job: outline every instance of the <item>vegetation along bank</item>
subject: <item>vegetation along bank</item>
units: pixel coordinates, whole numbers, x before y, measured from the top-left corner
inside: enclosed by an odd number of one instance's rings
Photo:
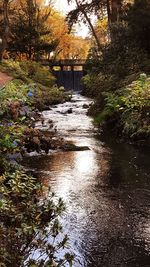
[[[30,62],[4,61],[0,66],[0,71],[4,72],[9,74],[8,81],[4,86],[0,88],[0,182],[1,186],[0,205],[0,215],[1,219],[0,232],[0,238],[1,242],[0,251],[0,263],[4,266],[39,266],[54,266],[54,264],[62,265],[66,262],[72,263],[73,256],[66,252],[62,254],[62,258],[57,258],[58,251],[62,250],[68,241],[68,237],[62,235],[59,242],[54,242],[61,231],[61,226],[59,223],[59,217],[65,209],[64,203],[59,199],[54,201],[54,194],[49,192],[49,198],[43,194],[43,188],[41,183],[20,165],[22,158],[25,153],[35,151],[40,152],[41,150],[48,153],[49,149],[53,149],[64,148],[69,145],[61,138],[53,139],[53,134],[47,134],[35,129],[35,123],[40,120],[44,123],[39,111],[50,108],[50,104],[54,104],[61,103],[70,99],[70,95],[65,93],[63,88],[58,88],[55,84],[55,79],[50,72],[39,64],[34,62]],[[35,260],[32,256],[37,249],[39,251],[39,257]],[[51,235],[52,239],[45,243],[45,237]],[[45,255],[44,260],[40,255]],[[51,128],[53,128],[53,124],[51,120]]]
[[[89,114],[93,115],[97,124],[104,129],[109,128],[113,134],[130,142],[150,145],[150,59],[150,45],[149,36],[150,14],[150,8],[149,1],[144,0],[144,1],[137,0],[135,1],[119,1],[119,7],[116,20],[112,22],[111,17],[108,21],[109,16],[102,18],[97,26],[99,30],[101,45],[100,49],[95,45],[91,50],[87,62],[87,74],[84,78],[85,89],[83,93],[86,95],[94,98],[94,103],[89,112]]]

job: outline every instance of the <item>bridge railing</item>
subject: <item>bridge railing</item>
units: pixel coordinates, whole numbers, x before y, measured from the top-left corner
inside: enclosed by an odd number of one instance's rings
[[[47,60],[43,59],[45,60],[41,60],[41,63],[46,66],[81,66],[85,65],[86,61],[86,59],[71,59],[57,60],[59,61],[53,60]]]

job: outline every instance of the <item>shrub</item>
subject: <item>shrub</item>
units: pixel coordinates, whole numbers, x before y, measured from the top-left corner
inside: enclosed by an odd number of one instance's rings
[[[51,73],[49,69],[46,67],[44,67],[39,63],[31,61],[21,61],[20,64],[21,68],[24,70],[28,77],[36,82],[41,84],[50,88],[51,87],[53,86],[55,82],[55,78],[54,77]]]
[[[4,89],[0,91],[0,109],[1,107],[0,116],[2,116],[6,111],[8,114],[10,102],[11,103],[16,101],[20,101],[25,104],[32,106],[41,110],[45,108],[45,104],[46,105],[61,103],[65,101],[70,99],[69,95],[63,91],[61,87],[60,90],[55,84],[55,79],[54,77],[47,68],[43,66],[36,62],[28,61],[22,61],[18,62],[12,61],[4,61],[0,66],[0,70],[7,72],[15,78],[15,79],[7,83]],[[30,91],[30,97],[29,93]]]
[[[117,78],[115,76],[111,75],[106,75],[101,72],[100,73],[96,73],[90,72],[92,73],[89,73],[83,77],[83,82],[85,86],[84,91],[83,89],[83,94],[88,95],[86,96],[92,97],[97,99],[100,95],[101,97],[102,92],[113,91],[116,89],[116,84],[120,83],[119,82]]]
[[[57,202],[54,199],[54,194],[49,194],[48,198],[42,196],[40,201],[40,194],[42,193],[40,184],[38,184],[36,179],[26,174],[22,171],[17,170],[11,174],[7,173],[3,175],[3,184],[1,181],[1,192],[2,196],[0,202],[0,214],[1,218],[0,235],[1,242],[0,253],[0,262],[2,266],[38,266],[57,266],[61,267],[68,262],[70,267],[72,266],[73,256],[67,252],[63,251],[67,244],[68,238],[69,237],[60,235],[62,228],[58,219],[64,210],[65,208],[64,204],[60,198]],[[35,259],[34,253],[39,254]]]
[[[102,113],[101,114],[101,118],[106,121],[108,121],[108,117],[110,121],[117,113],[118,118],[117,125],[122,128],[122,133],[132,138],[143,138],[143,136],[148,137],[150,134],[150,78],[144,73],[140,75],[139,79],[133,82],[129,85],[124,88],[113,93],[104,93],[105,97],[106,105]],[[104,117],[104,113],[108,115],[109,110],[109,116],[105,116]]]
[[[6,72],[7,73],[15,78],[19,79],[23,79],[24,80],[27,75],[27,74],[21,67],[19,62],[17,61],[9,60],[5,60],[7,61],[2,61],[4,62],[0,63],[0,69],[2,72]]]
[[[13,62],[5,62],[0,65],[0,69],[7,72],[17,78],[7,84],[0,92],[1,123],[0,128],[0,184],[1,188],[0,209],[1,224],[0,225],[0,238],[1,242],[0,249],[0,265],[9,267],[14,266],[40,266],[51,267],[57,266],[61,267],[67,264],[72,267],[73,256],[64,249],[67,243],[68,239],[67,235],[61,234],[62,227],[59,222],[60,217],[65,208],[61,198],[57,201],[53,194],[48,193],[45,198],[43,193],[41,185],[37,180],[24,172],[22,168],[17,162],[21,162],[17,155],[21,155],[24,142],[23,137],[25,125],[30,121],[31,111],[42,102],[48,104],[61,102],[68,98],[63,89],[53,85],[54,79],[47,69],[40,66],[36,63],[22,63]],[[34,258],[34,254],[38,253],[38,257]],[[34,113],[37,113],[32,111],[32,118]]]
[[[30,83],[33,81],[41,84],[45,86],[49,87],[53,86],[55,82],[55,78],[47,68],[42,66],[41,64],[33,61],[21,61],[5,60],[7,61],[3,61],[0,65],[0,71],[5,72],[12,76],[16,79],[19,79],[23,81],[23,82]]]

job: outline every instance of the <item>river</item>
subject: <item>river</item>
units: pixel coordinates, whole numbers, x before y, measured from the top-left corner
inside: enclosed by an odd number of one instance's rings
[[[44,184],[50,186],[52,191],[62,198],[66,204],[67,210],[62,220],[64,232],[68,234],[70,239],[70,249],[75,253],[76,257],[75,267],[122,267],[126,266],[133,267],[139,267],[150,266],[150,160],[150,152],[148,148],[137,148],[133,146],[125,144],[121,144],[110,135],[101,137],[93,126],[92,119],[86,115],[87,111],[85,104],[90,104],[90,100],[78,95],[74,95],[72,101],[52,107],[51,110],[42,112],[45,120],[44,130],[48,130],[48,120],[52,119],[57,130],[57,134],[69,140],[71,140],[77,145],[84,146],[88,146],[91,150],[83,151],[73,151],[65,152],[59,151],[51,152],[47,155],[27,157],[25,161],[26,167],[36,172],[41,177]],[[37,127],[42,128],[39,121]],[[66,112],[71,108],[72,113]]]

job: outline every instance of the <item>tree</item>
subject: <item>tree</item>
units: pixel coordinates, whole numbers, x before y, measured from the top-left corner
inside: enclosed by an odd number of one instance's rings
[[[123,0],[91,0],[90,2],[86,0],[83,1],[79,0],[75,0],[76,6],[76,8],[70,12],[69,12],[68,16],[68,20],[72,26],[73,22],[74,23],[81,17],[82,20],[87,22],[94,38],[95,38],[96,43],[98,50],[102,50],[104,48],[103,47],[98,37],[98,35],[92,23],[90,18],[91,14],[94,14],[99,18],[103,19],[107,14],[109,29],[110,33],[111,33],[111,29],[113,24],[119,22],[121,13]],[[74,0],[68,0],[68,3],[72,2]],[[113,38],[112,34],[110,34],[111,38]]]
[[[59,53],[59,58],[64,59],[86,59],[87,57],[90,46],[90,43],[86,40],[80,37],[71,35],[66,35],[66,41],[64,37],[63,40],[59,45],[58,48],[60,47],[61,49]]]
[[[52,12],[51,3],[46,7],[41,1],[31,0],[16,0],[13,5],[12,8],[14,11],[12,18],[10,27],[11,29],[11,39],[9,43],[9,50],[14,53],[20,55],[25,55],[29,59],[38,59],[42,54],[46,53],[50,53],[54,48],[56,44],[55,40],[50,40],[49,37],[51,34],[51,30],[47,24],[48,19]]]
[[[148,0],[135,0],[133,5],[131,5],[127,14],[126,19],[130,29],[130,35],[135,41],[137,45],[139,45],[140,48],[145,49],[148,54],[150,54],[150,1]]]
[[[89,50],[90,42],[86,40],[81,37],[75,36],[75,34],[71,32],[69,34],[68,26],[65,20],[65,17],[60,14],[60,13],[53,10],[52,14],[48,19],[47,24],[49,28],[50,26],[51,32],[51,37],[50,35],[51,40],[57,39],[57,47],[54,49],[53,54],[53,58],[58,59],[64,59],[73,58],[71,59],[80,58],[86,58]]]
[[[120,17],[122,5],[123,0],[110,0],[112,1],[107,0],[106,3],[107,7],[107,11],[108,21],[110,26],[114,23],[118,22],[120,19]]]
[[[9,0],[3,0],[2,2],[1,11],[1,15],[2,19],[1,17],[2,29],[1,36],[0,53],[0,61],[2,61],[5,50],[6,49],[9,35],[9,25],[8,8]]]
[[[104,19],[98,19],[95,26],[95,30],[100,41],[102,45],[106,45],[107,44],[109,40],[108,29],[108,21],[107,17],[102,18]]]
[[[75,0],[76,6],[76,8],[70,12],[69,13],[67,17],[67,18],[69,22],[71,28],[74,22],[75,24],[80,16],[82,18],[85,23],[85,20],[88,24],[89,28],[91,31],[95,39],[97,46],[98,50],[101,50],[102,48],[101,44],[100,43],[97,35],[95,31],[94,27],[92,23],[89,15],[88,15],[91,10],[91,6],[85,1]],[[68,3],[72,2],[72,0],[68,0]]]
[[[50,59],[50,52],[53,52],[56,58],[64,58],[69,57],[73,58],[82,57],[86,58],[89,47],[89,43],[81,38],[75,37],[73,33],[69,32],[68,25],[63,16],[58,12],[54,10],[50,1],[46,6],[42,0],[18,0],[12,1],[8,0],[10,1],[9,10],[9,34],[7,40],[7,51],[10,57],[22,59],[27,59],[38,60],[42,57]],[[3,26],[3,15],[1,20],[0,25]],[[1,34],[4,32],[1,26],[0,30]]]

